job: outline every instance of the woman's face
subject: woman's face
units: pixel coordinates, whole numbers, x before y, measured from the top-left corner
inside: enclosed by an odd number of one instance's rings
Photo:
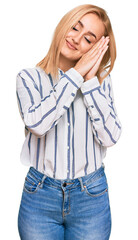
[[[89,14],[84,15],[76,25],[70,30],[66,36],[65,41],[61,50],[61,53],[62,57],[66,58],[73,61],[79,60],[82,55],[91,49],[94,44],[104,35],[105,29],[103,22],[98,18],[98,16],[92,13],[87,13]],[[72,45],[73,47],[70,46]]]

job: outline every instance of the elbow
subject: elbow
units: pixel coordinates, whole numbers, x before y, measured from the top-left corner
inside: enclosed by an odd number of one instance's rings
[[[39,138],[42,138],[46,133],[46,127],[44,128],[42,123],[40,124],[34,122],[33,124],[32,120],[30,125],[30,122],[27,121],[27,118],[24,118],[23,121],[27,129],[33,134]]]
[[[108,137],[106,136],[103,142],[103,146],[107,147],[111,147],[115,145],[118,141],[120,138],[122,132],[122,128],[119,128],[118,131],[113,132],[112,134],[110,133],[108,133]]]
[[[40,138],[42,137],[50,130],[56,125],[54,124],[58,122],[52,119],[52,121],[48,121],[48,119],[46,122],[46,119],[42,118],[37,119],[35,115],[32,115],[30,119],[30,115],[27,113],[28,114],[24,114],[24,116],[23,120],[25,125],[29,130],[30,132]],[[60,116],[59,120],[61,118]]]
[[[34,135],[39,138],[41,138],[47,133],[42,130],[44,129],[40,129],[36,128],[38,129],[32,128],[31,127],[26,125],[26,128]]]

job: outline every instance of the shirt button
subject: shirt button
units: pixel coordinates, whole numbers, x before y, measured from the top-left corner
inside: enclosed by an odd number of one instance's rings
[[[69,170],[66,171],[69,172]]]
[[[70,124],[71,123],[68,123],[68,127]]]
[[[69,149],[69,146],[67,146],[67,149]]]

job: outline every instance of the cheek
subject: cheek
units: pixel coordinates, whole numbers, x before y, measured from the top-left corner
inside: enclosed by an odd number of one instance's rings
[[[88,46],[90,45],[83,43],[81,47],[81,53],[84,54],[89,51],[92,47],[92,45]]]
[[[75,31],[69,31],[66,36],[66,38],[73,37],[75,36]]]

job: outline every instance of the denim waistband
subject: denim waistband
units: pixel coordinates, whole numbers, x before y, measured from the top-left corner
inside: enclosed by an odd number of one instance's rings
[[[58,179],[52,178],[44,174],[37,170],[33,167],[31,166],[28,172],[29,173],[31,174],[40,181],[41,185],[43,185],[43,183],[49,184],[55,186],[53,187],[66,188],[70,188],[75,187],[81,184],[81,188],[83,192],[84,188],[84,185],[88,183],[89,182],[94,181],[98,178],[104,174],[105,174],[104,169],[105,167],[103,163],[102,164],[100,168],[99,168],[95,171],[87,175],[73,179]]]

